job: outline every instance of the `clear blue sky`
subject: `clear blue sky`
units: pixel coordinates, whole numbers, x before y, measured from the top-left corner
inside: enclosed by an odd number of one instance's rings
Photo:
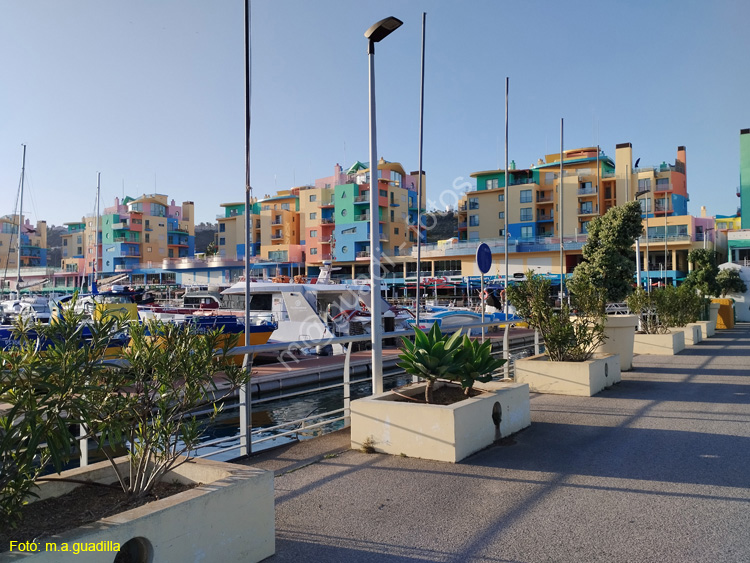
[[[406,23],[376,48],[379,155],[402,163],[407,171],[417,170],[421,12],[427,12],[424,168],[427,172],[428,197],[437,202],[441,193],[472,172],[496,168],[502,163],[505,77],[510,76],[510,157],[522,168],[559,149],[559,121],[565,119],[565,148],[599,145],[613,157],[615,143],[631,142],[642,165],[674,161],[677,145],[687,146],[689,211],[696,215],[704,204],[710,214],[733,214],[739,202],[734,190],[739,183],[739,129],[750,127],[750,3],[744,0],[591,2],[523,1],[252,1],[253,74],[251,175],[255,196],[329,176],[335,164],[368,159],[366,28],[390,14]],[[25,211],[30,218],[58,225],[93,212],[97,171],[102,173],[102,206],[112,205],[115,195],[157,192],[196,203],[196,221],[214,221],[222,203],[244,200],[244,121],[243,2],[192,0],[0,0],[0,67],[4,72],[0,100],[0,214],[12,213],[20,176],[22,143],[28,144]]]

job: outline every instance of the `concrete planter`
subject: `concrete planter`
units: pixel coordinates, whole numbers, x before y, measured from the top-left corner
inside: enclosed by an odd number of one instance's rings
[[[704,340],[711,337],[715,335],[715,323],[711,321],[698,321],[697,324],[701,325],[702,337]]]
[[[257,562],[275,554],[275,524],[273,474],[259,469],[206,460],[197,460],[182,465],[166,476],[166,480],[201,484],[192,489],[51,537],[40,538],[36,552],[7,552],[0,554],[0,563],[12,561],[70,563],[114,561],[117,554],[117,545],[131,556],[127,561],[160,562],[179,562],[203,560]],[[114,472],[107,461],[63,472],[59,477],[109,483],[114,482]],[[38,492],[40,499],[60,496],[81,485],[59,481],[41,482]],[[74,553],[74,546],[95,544],[99,550]],[[69,551],[61,551],[65,544]]]
[[[685,346],[689,346],[694,345],[702,341],[702,327],[697,323],[690,323],[683,327],[678,327],[670,329],[674,331],[679,330],[684,331]]]
[[[595,350],[597,354],[615,354],[619,355],[620,361],[620,371],[626,371],[632,370],[632,364],[634,341],[634,337],[638,324],[638,317],[635,315],[607,315],[605,330],[607,340]]]
[[[682,351],[685,347],[685,336],[683,331],[674,330],[666,334],[635,334],[634,347],[634,353],[639,354],[666,355],[675,355]]]
[[[439,405],[396,401],[397,395],[390,391],[351,402],[351,443],[353,449],[359,449],[366,443],[371,444],[376,452],[450,462],[457,462],[490,445],[496,440],[514,433],[530,425],[529,386],[516,383],[491,382],[475,384],[475,389],[481,390],[483,394],[449,405]],[[398,390],[402,394],[422,398],[424,394],[425,383],[417,383]],[[446,384],[438,381],[437,386]]]
[[[517,360],[515,364],[515,380],[520,383],[528,383],[531,392],[583,396],[592,396],[603,389],[621,381],[620,364],[619,356],[615,354],[598,355],[591,359],[583,362],[566,362],[550,361],[547,355],[539,355]]]

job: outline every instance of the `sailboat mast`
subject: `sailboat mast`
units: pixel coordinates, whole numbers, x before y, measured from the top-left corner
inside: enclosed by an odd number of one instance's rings
[[[100,174],[98,171],[97,176],[97,185],[96,208],[96,215],[94,239],[95,249],[95,258],[93,272],[93,281],[96,282],[98,278],[99,247],[98,241],[99,235],[100,200]]]
[[[17,253],[17,272],[16,287],[17,299],[20,299],[21,295],[21,291],[20,287],[21,281],[21,231],[23,220],[23,195],[25,170],[26,145],[23,144],[23,153],[20,189],[19,205],[17,243],[16,241]]]

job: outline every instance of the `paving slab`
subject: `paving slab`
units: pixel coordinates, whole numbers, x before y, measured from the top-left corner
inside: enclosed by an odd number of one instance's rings
[[[268,562],[608,562],[750,562],[750,324],[741,323],[672,357],[635,356],[633,370],[623,374],[623,382],[591,398],[531,394],[532,426],[456,464],[349,451],[347,429],[252,457],[247,463],[276,471],[277,553]]]

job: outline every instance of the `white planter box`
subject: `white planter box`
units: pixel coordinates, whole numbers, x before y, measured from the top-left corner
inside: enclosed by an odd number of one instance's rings
[[[367,441],[377,452],[450,462],[456,462],[490,445],[496,440],[514,433],[530,425],[529,386],[516,383],[491,382],[474,384],[476,389],[484,392],[480,395],[449,405],[440,405],[395,401],[397,397],[392,391],[352,401],[351,406],[351,443],[353,449],[360,449]],[[398,391],[403,394],[423,398],[425,383],[417,383]]]
[[[608,315],[606,320],[605,333],[607,340],[596,349],[597,354],[615,354],[619,355],[620,361],[620,371],[626,371],[632,370],[632,364],[634,341],[634,337],[638,324],[638,317],[635,315]]]
[[[603,389],[621,381],[620,364],[619,356],[611,354],[598,355],[591,359],[583,362],[562,362],[550,361],[547,355],[539,355],[517,360],[515,364],[515,380],[520,383],[528,383],[531,392],[583,396],[592,396]]]
[[[697,324],[701,325],[702,337],[704,340],[708,338],[713,337],[715,333],[715,322],[711,321],[698,321]]]
[[[114,561],[117,551],[87,551],[76,554],[72,551],[74,544],[99,544],[106,548],[133,540],[142,558],[136,557],[131,561],[184,563],[188,561],[257,562],[275,554],[275,526],[273,473],[255,468],[205,460],[196,460],[182,465],[166,476],[166,482],[202,483],[194,488],[53,536],[40,538],[37,553],[7,552],[0,554],[0,562],[41,562],[70,563]],[[108,483],[114,482],[114,472],[109,463],[105,461],[90,466],[62,472],[61,477]],[[37,492],[41,499],[59,496],[81,486],[72,482],[42,482]],[[70,551],[61,551],[65,543]],[[57,551],[52,550],[52,544],[57,546]]]
[[[675,355],[682,351],[685,347],[684,331],[675,331],[665,334],[635,334],[634,349],[634,353],[639,354],[666,355]]]
[[[682,330],[684,333],[685,342],[685,346],[689,346],[694,345],[702,341],[702,327],[697,323],[689,323],[684,327],[680,327],[672,330]]]

